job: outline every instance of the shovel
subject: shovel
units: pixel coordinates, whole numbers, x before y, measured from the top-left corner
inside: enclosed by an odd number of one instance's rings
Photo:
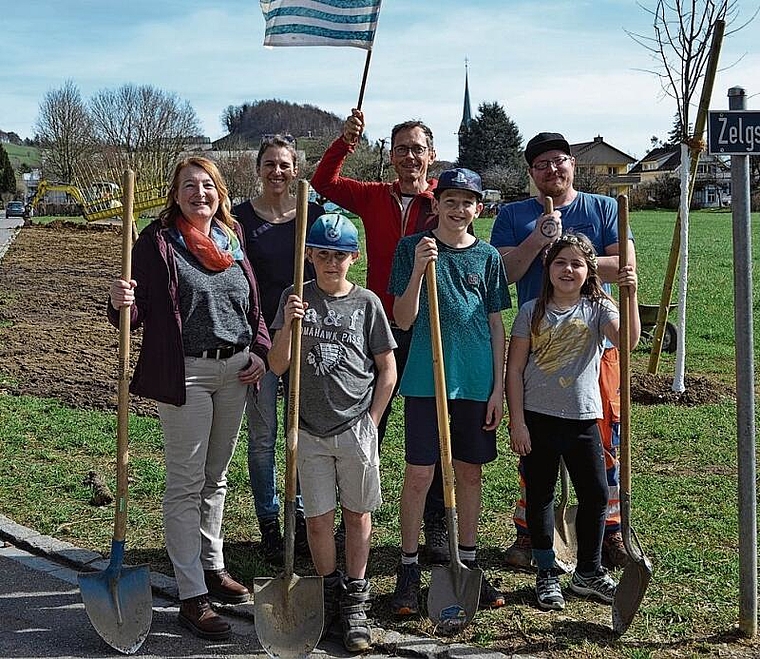
[[[433,566],[427,603],[428,615],[438,631],[446,635],[458,633],[471,621],[478,609],[481,582],[484,572],[480,569],[469,569],[461,561],[458,548],[458,526],[455,497],[454,473],[452,462],[446,386],[439,315],[435,260],[427,265],[426,279],[429,302],[436,404],[444,498],[450,554],[451,558],[448,566]]]
[[[620,426],[620,486],[621,530],[625,548],[630,558],[625,567],[617,587],[613,605],[613,630],[620,635],[627,630],[639,608],[652,575],[652,565],[644,553],[630,521],[631,513],[631,456],[630,433],[630,340],[629,335],[630,319],[628,307],[630,292],[627,287],[620,287],[620,369],[621,373],[620,392],[621,413]],[[628,214],[627,197],[621,194],[618,199],[619,262],[621,267],[628,264]]]
[[[555,509],[555,524],[553,548],[555,553],[555,564],[566,573],[572,572],[575,567],[577,555],[577,539],[575,527],[575,519],[577,511],[577,506],[568,507],[569,491],[569,476],[564,461],[560,459],[560,474],[561,492],[559,502]],[[554,210],[553,200],[550,196],[546,196],[544,202],[544,214],[552,214]]]
[[[569,475],[564,460],[560,459],[560,479],[561,489],[559,502],[554,512],[555,520],[554,544],[555,562],[566,573],[572,572],[575,568],[577,553],[577,539],[575,523],[577,512],[577,505],[568,506],[569,492]]]
[[[291,357],[289,375],[290,380],[287,433],[285,487],[284,572],[275,578],[254,578],[254,606],[255,628],[260,643],[269,656],[293,659],[308,657],[319,642],[324,624],[324,607],[323,580],[321,576],[301,577],[294,573],[295,517],[296,511],[297,470],[296,466],[298,437],[300,381],[301,319],[294,319],[291,330]],[[308,196],[308,182],[300,179],[297,192],[296,247],[294,274],[294,293],[301,298],[303,294],[304,262]]]
[[[138,650],[149,633],[152,617],[152,595],[148,565],[123,566],[127,518],[128,484],[129,353],[130,309],[125,306],[120,308],[117,440],[117,488],[114,529],[109,566],[101,573],[78,573],[78,581],[85,609],[94,628],[107,644],[125,654],[133,654]],[[127,169],[123,178],[122,255],[122,278],[128,282],[131,278],[131,232],[134,195],[134,173]]]

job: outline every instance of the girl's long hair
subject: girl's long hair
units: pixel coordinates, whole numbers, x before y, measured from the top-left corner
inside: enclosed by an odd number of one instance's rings
[[[231,204],[227,186],[216,164],[210,159],[197,156],[182,158],[176,165],[173,172],[165,206],[160,212],[158,217],[163,227],[169,227],[174,225],[178,216],[181,215],[181,210],[176,198],[178,194],[182,169],[188,166],[194,166],[203,169],[213,181],[219,196],[219,205],[214,218],[232,228],[236,224],[231,214]]]
[[[554,294],[554,289],[550,276],[550,265],[564,248],[569,247],[575,248],[583,257],[586,262],[588,269],[587,278],[581,289],[581,295],[593,299],[612,299],[604,290],[602,282],[598,272],[598,261],[594,247],[588,237],[581,233],[564,233],[559,239],[550,246],[545,257],[541,291],[534,307],[531,319],[531,335],[537,335],[545,315],[547,306]]]

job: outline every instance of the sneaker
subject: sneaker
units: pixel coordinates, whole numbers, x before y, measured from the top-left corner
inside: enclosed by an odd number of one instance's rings
[[[518,569],[528,570],[532,569],[532,548],[530,535],[518,533],[515,542],[505,551],[505,560],[508,565]]]
[[[587,576],[582,575],[576,571],[574,572],[569,586],[571,591],[579,595],[595,597],[605,603],[612,605],[615,595],[617,584],[609,574],[606,569],[600,567],[595,575]]]
[[[620,568],[624,567],[629,562],[629,557],[624,544],[622,534],[620,531],[605,533],[602,546],[602,564],[609,569]]]
[[[450,552],[449,545],[448,530],[445,518],[437,515],[430,515],[425,517],[423,531],[424,535],[427,561],[432,564],[447,564],[450,560]]]
[[[331,638],[336,639],[341,637],[339,614],[340,606],[340,601],[343,594],[343,575],[338,571],[337,575],[330,577],[324,577],[323,582],[324,620],[322,638]]]
[[[397,570],[397,579],[393,595],[391,601],[391,609],[394,614],[400,616],[407,616],[416,615],[419,611],[419,596],[421,575],[419,565],[415,563],[406,565],[400,563]]]
[[[278,565],[282,565],[283,559],[284,546],[278,518],[271,518],[269,519],[259,519],[259,525],[261,536],[261,544],[264,557],[268,562]]]
[[[370,605],[370,583],[366,578],[344,582],[343,586],[344,592],[340,602],[340,617],[342,625],[344,646],[348,652],[359,652],[367,650],[371,645],[371,631],[370,622],[367,615]]]
[[[565,601],[562,594],[559,577],[559,571],[555,569],[539,569],[537,574],[535,590],[539,608],[546,610],[561,610],[565,608]]]
[[[493,586],[483,573],[481,581],[479,600],[479,608],[484,609],[489,609],[502,608],[505,604],[505,596]],[[462,564],[471,569],[481,569],[476,561],[466,561]]]
[[[306,521],[304,514],[300,512],[296,512],[295,521],[295,530],[294,551],[297,556],[305,558],[310,558],[311,555],[308,540]]]

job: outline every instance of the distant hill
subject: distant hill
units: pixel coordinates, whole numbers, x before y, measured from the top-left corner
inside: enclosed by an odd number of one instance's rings
[[[12,166],[19,176],[21,173],[30,171],[33,168],[41,168],[41,158],[39,148],[31,146],[19,145],[5,142],[2,145],[9,157]]]
[[[222,121],[230,134],[213,143],[215,148],[224,148],[228,145],[238,147],[242,144],[252,148],[259,146],[262,136],[279,133],[289,134],[295,137],[310,137],[315,138],[326,137],[333,138],[339,134],[342,128],[344,118],[309,104],[300,104],[272,99],[245,103],[239,106],[229,106],[223,114]]]

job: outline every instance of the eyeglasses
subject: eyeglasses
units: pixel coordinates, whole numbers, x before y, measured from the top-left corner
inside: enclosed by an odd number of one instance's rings
[[[532,168],[541,171],[545,170],[551,165],[558,169],[567,162],[573,158],[568,155],[563,155],[551,159],[547,159],[535,161],[532,165]]]
[[[422,156],[428,150],[427,146],[417,144],[412,146],[402,145],[398,145],[393,148],[393,152],[395,156],[401,157],[405,157],[411,153],[417,157]]]

